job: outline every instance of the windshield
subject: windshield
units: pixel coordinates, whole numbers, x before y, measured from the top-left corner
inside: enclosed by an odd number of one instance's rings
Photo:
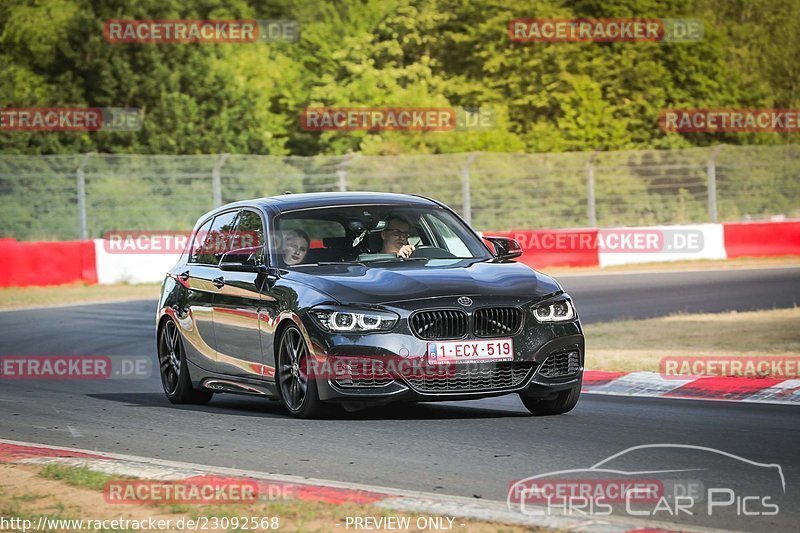
[[[488,259],[492,257],[486,247],[465,224],[446,210],[436,206],[414,207],[374,205],[330,207],[285,213],[277,217],[275,224],[276,231],[275,248],[282,267],[299,268],[335,263],[396,264],[405,261]]]

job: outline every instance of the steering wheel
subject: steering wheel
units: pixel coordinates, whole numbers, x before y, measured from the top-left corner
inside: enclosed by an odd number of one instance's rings
[[[415,248],[410,257],[415,258],[444,259],[455,258],[456,256],[444,249],[436,246],[428,245],[423,245]]]

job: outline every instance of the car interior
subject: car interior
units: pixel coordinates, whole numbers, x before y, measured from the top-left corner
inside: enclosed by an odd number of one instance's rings
[[[381,232],[385,225],[385,219],[388,213],[378,219],[377,223],[373,222],[374,218],[370,212],[365,218],[326,218],[321,225],[319,219],[295,219],[286,224],[287,228],[300,228],[308,233],[312,241],[307,254],[301,264],[312,264],[326,262],[373,261],[396,259],[396,254],[381,253],[383,243]],[[412,226],[409,243],[418,246],[431,241],[421,226],[419,220],[409,216]],[[444,250],[439,249],[438,257],[442,257]],[[330,236],[335,232],[341,235]]]

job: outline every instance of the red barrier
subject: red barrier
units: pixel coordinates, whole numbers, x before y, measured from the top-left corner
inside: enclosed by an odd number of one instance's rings
[[[534,230],[499,232],[484,232],[484,235],[509,237],[518,241],[524,253],[518,261],[534,268],[557,266],[588,267],[599,266],[599,257],[597,247],[597,239],[598,229],[586,229],[580,230],[570,229],[568,230]]]
[[[744,223],[723,223],[725,247],[728,258],[769,256],[800,255],[800,222],[766,222]]]
[[[36,242],[19,242],[14,239],[0,239],[0,257],[4,258],[0,264],[0,286],[46,286],[79,282],[98,283],[94,245],[94,241]]]

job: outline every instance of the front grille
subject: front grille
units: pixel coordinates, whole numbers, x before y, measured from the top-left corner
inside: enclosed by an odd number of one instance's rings
[[[438,339],[456,339],[464,337],[467,333],[468,329],[468,319],[467,315],[464,311],[456,310],[433,310],[418,312],[412,315],[410,320],[411,328],[414,334],[420,338],[429,340]]]
[[[540,367],[538,373],[542,376],[550,378],[563,377],[574,375],[580,370],[580,359],[578,350],[571,350],[552,354],[550,355]]]
[[[478,309],[474,312],[473,321],[474,334],[479,337],[488,337],[510,335],[518,331],[522,324],[523,313],[520,309],[513,307],[498,307],[494,308],[484,308]]]
[[[431,366],[426,368],[424,372],[418,372],[412,376],[403,376],[410,386],[420,392],[429,392],[433,393],[448,392],[494,391],[515,388],[523,384],[527,378],[532,372],[536,364],[532,362],[498,362],[500,363]]]
[[[380,388],[391,384],[394,380],[387,372],[381,362],[368,359],[357,360],[338,362],[334,365],[335,371],[335,377],[334,381],[337,386],[344,388]]]

